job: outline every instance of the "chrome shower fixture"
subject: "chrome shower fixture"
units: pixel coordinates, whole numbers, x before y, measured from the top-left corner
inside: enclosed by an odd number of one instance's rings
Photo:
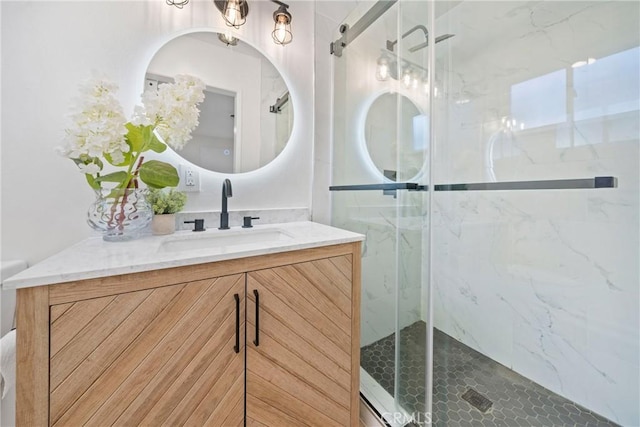
[[[429,42],[429,34],[428,30],[425,26],[420,24],[415,26],[401,36],[402,40],[403,39],[418,30],[421,30],[423,33],[425,41],[424,42],[410,48],[408,50],[412,53],[428,46]],[[399,39],[394,41],[386,40],[386,48],[391,52],[393,52],[397,43],[398,43]],[[435,43],[439,43],[456,35],[453,34],[445,34],[437,37],[436,36]]]

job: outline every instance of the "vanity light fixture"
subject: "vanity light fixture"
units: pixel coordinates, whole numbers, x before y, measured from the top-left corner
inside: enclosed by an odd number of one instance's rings
[[[424,87],[426,93],[428,93],[428,71],[423,67],[415,63],[399,57],[397,54],[390,53],[388,50],[382,49],[382,53],[377,60],[375,72],[375,76],[376,80],[383,82],[390,79],[397,80],[407,89],[419,90],[420,86]]]
[[[249,11],[248,2],[245,0],[214,0],[214,4],[222,14],[225,21],[226,25],[237,29],[245,23]]]
[[[237,29],[245,23],[249,11],[248,0],[213,0],[215,6],[221,13],[227,26]],[[291,25],[292,15],[288,10],[289,5],[277,0],[269,0],[279,5],[278,9],[273,13],[273,17],[275,24],[272,36],[275,43],[283,46],[292,42],[292,37]],[[219,33],[219,39],[227,45],[235,46],[237,43],[237,39],[229,34],[225,34]],[[166,0],[167,4],[181,8],[189,2],[189,0]]]
[[[275,25],[274,29],[272,33],[272,37],[275,43],[283,46],[292,42],[291,22],[292,17],[288,10],[288,5],[276,0],[271,0],[275,3],[279,5],[279,7],[273,14]]]

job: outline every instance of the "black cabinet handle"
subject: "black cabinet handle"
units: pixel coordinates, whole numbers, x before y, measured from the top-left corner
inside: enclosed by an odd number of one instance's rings
[[[258,291],[254,289],[253,291],[255,298],[255,305],[256,303],[255,310],[255,338],[253,342],[256,347],[259,346],[259,295]]]
[[[234,296],[235,301],[236,305],[236,343],[234,347],[234,349],[235,353],[239,353],[240,349],[240,301],[239,294],[235,293]]]

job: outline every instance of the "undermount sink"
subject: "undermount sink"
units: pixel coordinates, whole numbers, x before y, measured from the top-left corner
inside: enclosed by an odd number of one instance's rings
[[[160,246],[159,250],[169,252],[177,252],[212,249],[224,250],[224,248],[259,244],[263,246],[266,244],[272,244],[289,241],[293,239],[289,234],[279,229],[251,229],[247,230],[239,230],[223,231],[213,230],[200,233],[195,233],[182,237],[173,237],[163,242]]]

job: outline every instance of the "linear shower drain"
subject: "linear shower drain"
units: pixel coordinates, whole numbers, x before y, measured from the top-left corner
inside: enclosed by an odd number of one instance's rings
[[[477,409],[483,413],[485,413],[491,409],[493,402],[484,396],[473,389],[469,388],[461,397],[470,404]]]

